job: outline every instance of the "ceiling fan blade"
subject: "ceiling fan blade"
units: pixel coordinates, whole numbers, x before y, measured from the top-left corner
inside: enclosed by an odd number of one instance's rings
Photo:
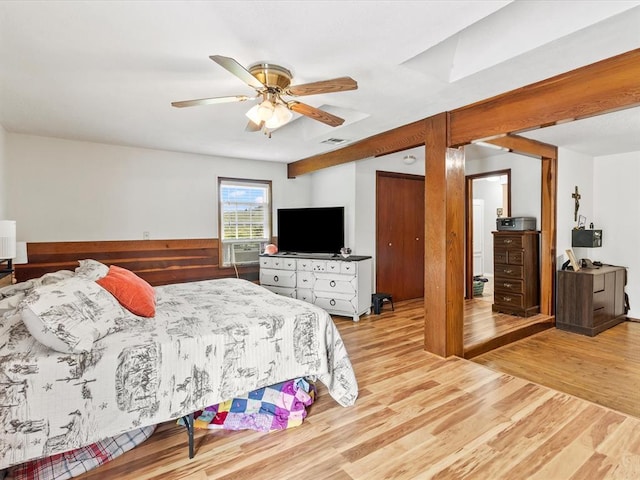
[[[324,111],[303,103],[295,101],[287,102],[288,107],[295,112],[306,116],[326,124],[333,127],[339,126],[343,124],[345,120],[341,118]]]
[[[175,107],[185,107],[203,105],[217,104],[221,103],[240,102],[251,100],[255,99],[255,97],[250,97],[243,95],[239,95],[235,96],[217,97],[180,101],[172,102],[171,105]]]
[[[232,58],[219,55],[214,55],[209,58],[217,63],[255,89],[260,90],[265,88],[265,85],[261,82],[240,64]]]
[[[285,90],[285,94],[295,96],[299,96],[346,91],[358,89],[357,82],[349,77],[341,77],[333,79],[298,85],[291,86]]]

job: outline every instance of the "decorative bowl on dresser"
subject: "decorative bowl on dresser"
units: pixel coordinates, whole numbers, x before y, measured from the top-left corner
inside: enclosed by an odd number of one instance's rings
[[[533,315],[540,312],[539,271],[539,232],[531,230],[523,231],[494,231],[494,302],[492,311],[525,316]]]

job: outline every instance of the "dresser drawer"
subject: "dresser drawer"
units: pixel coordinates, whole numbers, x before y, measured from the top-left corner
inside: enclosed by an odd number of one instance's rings
[[[342,262],[340,261],[327,261],[325,271],[327,272],[340,273],[341,271],[341,266]]]
[[[600,290],[602,291],[597,291],[593,293],[593,310],[595,311],[600,309],[604,309],[606,307],[611,296],[610,294],[604,290]]]
[[[494,267],[494,275],[497,277],[501,277],[509,279],[511,278],[518,279],[523,279],[523,267],[516,265],[510,265],[496,264]]]
[[[524,261],[524,252],[521,250],[512,250],[508,251],[508,264],[513,265],[523,265]]]
[[[355,276],[324,274],[316,274],[314,286],[314,289],[319,296],[321,292],[335,292],[349,294],[355,294],[357,291],[357,282]]]
[[[523,295],[519,294],[507,293],[500,293],[496,292],[494,295],[494,299],[495,305],[502,306],[507,306],[517,308],[524,308],[524,299]]]
[[[494,263],[500,264],[519,265],[523,265],[524,261],[524,254],[522,250],[512,250],[496,249],[494,252]]]
[[[266,286],[264,287],[276,294],[293,298],[296,298],[296,290],[295,288],[291,288],[274,286]]]
[[[340,262],[341,264],[340,271],[342,274],[346,274],[355,275],[357,272],[357,263],[355,262],[348,262],[344,261],[346,262]]]
[[[297,270],[300,271],[307,271],[309,272],[313,270],[312,265],[312,260],[308,259],[298,259],[297,262]]]
[[[312,260],[311,265],[312,263],[312,271],[317,272],[325,272],[327,268],[327,262],[325,261]]]
[[[296,272],[294,271],[270,269],[260,269],[260,284],[264,285],[295,288],[296,286]]]
[[[593,291],[594,293],[599,292],[603,292],[605,289],[605,275],[594,275],[593,278]]]
[[[515,280],[500,278],[494,280],[494,288],[495,292],[500,293],[524,293],[524,282],[521,280]]]
[[[313,272],[308,271],[298,271],[297,274],[297,288],[309,289],[313,288],[315,279]]]
[[[349,315],[357,313],[357,297],[347,294],[341,294],[337,293],[333,294],[319,292],[318,291],[313,303],[318,306],[329,312],[338,312]]]
[[[506,250],[502,249],[498,250],[499,249],[495,249],[494,252],[494,264],[508,264],[508,254]]]
[[[296,260],[292,258],[272,257],[260,257],[260,266],[263,268],[267,268],[288,270],[295,271],[296,269]]]
[[[259,257],[259,261],[261,269],[262,268],[273,268],[274,264],[273,265],[274,259],[275,258],[267,257]]]
[[[498,248],[501,247],[509,249],[523,249],[522,236],[518,235],[501,235],[501,236],[494,238],[494,248]]]
[[[312,289],[297,289],[296,296],[297,299],[305,301],[309,303],[314,303],[314,298],[315,300]]]

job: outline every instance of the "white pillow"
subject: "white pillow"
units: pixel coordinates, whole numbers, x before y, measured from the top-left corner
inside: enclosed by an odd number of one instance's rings
[[[33,337],[43,344],[57,351],[65,353],[76,353],[87,352],[91,350],[93,342],[117,330],[121,319],[129,315],[112,295],[93,281],[75,276],[53,284],[42,286],[35,289],[24,299],[20,307],[23,322]]]
[[[106,276],[108,274],[109,268],[108,266],[102,263],[92,259],[86,259],[82,260],[79,260],[79,266],[75,270],[76,275],[85,278],[85,279],[95,281]]]

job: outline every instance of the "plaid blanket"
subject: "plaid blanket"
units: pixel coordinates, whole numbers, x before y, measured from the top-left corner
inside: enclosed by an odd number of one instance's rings
[[[301,425],[307,414],[306,408],[314,402],[316,393],[315,385],[302,378],[298,378],[255,390],[247,394],[206,408],[202,411],[196,413],[194,428],[209,429],[243,430],[248,429],[266,432],[290,428]],[[182,420],[178,420],[179,424],[184,424]]]
[[[63,480],[78,476],[95,468],[117,457],[145,441],[152,434],[157,426],[153,425],[125,433],[67,452],[27,462],[0,472],[0,479],[9,480]]]

